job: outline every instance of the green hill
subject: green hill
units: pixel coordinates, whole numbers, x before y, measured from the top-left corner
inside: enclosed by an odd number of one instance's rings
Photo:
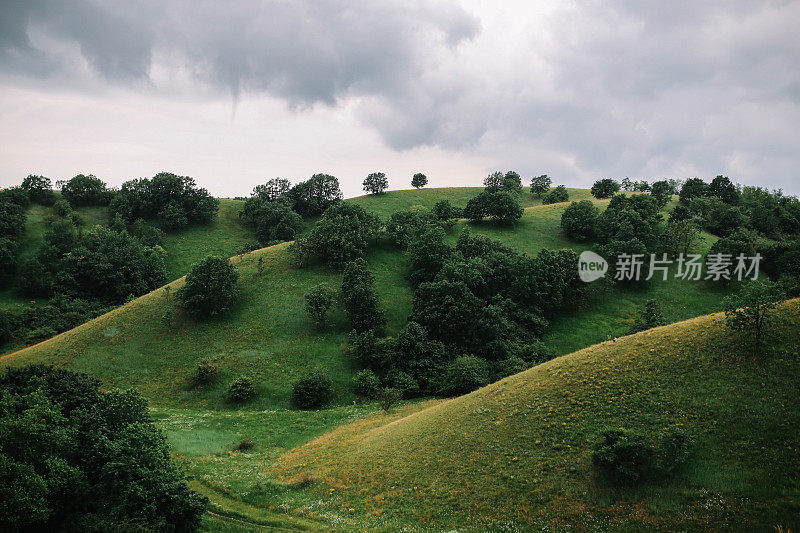
[[[797,377],[800,370],[800,302],[794,299],[779,310],[779,332],[770,352],[759,361],[742,355],[741,343],[725,329],[723,315],[711,315],[625,337],[553,360],[462,397],[440,402],[412,413],[380,414],[343,426],[283,456],[274,471],[287,480],[310,475],[321,481],[312,491],[325,498],[325,509],[340,516],[351,527],[401,528],[422,525],[437,529],[480,530],[503,527],[507,530],[715,530],[768,531],[778,525],[797,527],[800,508],[800,451],[797,444],[800,413]],[[683,427],[694,439],[689,467],[675,481],[646,485],[637,489],[610,489],[592,474],[590,443],[606,426],[622,426],[654,435],[670,424]]]

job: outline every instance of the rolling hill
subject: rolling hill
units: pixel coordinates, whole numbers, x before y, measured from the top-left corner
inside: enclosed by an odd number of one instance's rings
[[[800,453],[798,439],[800,393],[795,385],[800,367],[800,301],[792,300],[779,308],[778,334],[770,352],[757,361],[742,353],[741,342],[724,328],[724,316],[716,314],[650,330],[560,357],[461,397],[391,415],[379,414],[348,424],[282,456],[272,471],[288,482],[304,475],[320,480],[314,491],[326,499],[328,511],[337,512],[347,526],[394,529],[420,526],[463,531],[492,529],[517,530],[718,530],[767,531],[778,525],[797,527],[800,510]],[[608,488],[591,473],[590,444],[603,427],[626,427],[654,435],[671,424],[684,428],[694,439],[689,468],[673,482],[648,484],[638,490]]]

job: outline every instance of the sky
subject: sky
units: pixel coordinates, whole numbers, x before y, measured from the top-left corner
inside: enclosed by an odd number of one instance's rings
[[[166,171],[190,176],[216,196],[243,196],[268,179],[281,176],[295,183],[321,171],[339,177],[345,196],[360,195],[362,179],[370,172],[385,171],[392,189],[408,188],[414,172],[426,173],[430,186],[480,185],[487,173],[514,169],[526,178],[547,173],[555,183],[580,188],[602,177],[646,179],[728,176],[736,182],[800,192],[800,1],[676,0],[501,1],[289,0],[262,1],[140,0],[134,3],[96,0],[0,0],[0,187],[18,184],[27,174],[42,174],[55,181],[90,172],[112,185]]]

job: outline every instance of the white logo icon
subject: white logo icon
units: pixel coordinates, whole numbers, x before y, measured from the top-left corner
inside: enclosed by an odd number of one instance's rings
[[[589,283],[603,277],[608,270],[608,263],[603,257],[591,251],[584,251],[579,255],[578,265],[579,277],[584,282]]]

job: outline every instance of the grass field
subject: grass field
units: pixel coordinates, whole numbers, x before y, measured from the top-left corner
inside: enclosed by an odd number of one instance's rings
[[[800,510],[800,454],[797,429],[800,419],[796,381],[800,365],[796,355],[800,349],[800,304],[796,299],[779,310],[778,332],[768,353],[756,361],[725,328],[723,315],[712,315],[596,345],[530,369],[468,395],[401,413],[402,417],[375,414],[339,428],[283,456],[272,473],[288,483],[303,474],[319,480],[310,491],[324,498],[328,509],[355,528],[429,527],[464,531],[492,529],[583,530],[769,530],[778,525],[797,527]],[[632,489],[610,489],[592,475],[590,444],[601,428],[623,426],[654,435],[669,425],[679,425],[694,437],[689,468],[675,480]]]
[[[183,282],[182,278],[57,337],[0,359],[0,367],[40,361],[83,371],[101,379],[104,387],[137,387],[151,402],[154,417],[193,478],[193,486],[210,496],[215,506],[205,520],[208,531],[246,531],[278,526],[293,529],[381,525],[383,518],[367,519],[362,515],[386,505],[373,501],[343,513],[336,483],[326,488],[328,497],[321,500],[318,488],[303,488],[286,468],[280,480],[270,473],[276,460],[291,449],[351,422],[367,430],[442,401],[408,403],[389,414],[375,414],[376,404],[354,405],[349,382],[355,370],[340,350],[347,339],[348,324],[341,309],[335,309],[328,330],[316,331],[303,310],[304,293],[321,282],[338,289],[341,275],[317,265],[298,269],[291,264],[285,243],[232,259],[240,274],[241,295],[236,306],[222,318],[198,323],[179,312],[173,295]],[[594,293],[584,305],[555,317],[543,339],[553,353],[564,354],[628,332],[639,308],[648,298],[658,298],[668,320],[681,320],[720,309],[720,299],[733,288],[694,282],[655,282],[640,290],[614,288]],[[520,223],[512,229],[460,221],[447,236],[453,242],[464,228],[502,241],[530,255],[546,248],[586,248],[566,240],[560,231],[560,217],[567,203],[547,206],[529,205]],[[192,229],[169,237],[167,246],[174,252],[168,268],[175,274],[210,252],[230,255],[251,238],[236,217],[242,202],[222,201],[219,220],[212,226]],[[412,292],[405,278],[405,255],[383,242],[370,250],[366,258],[377,279],[376,287],[389,320],[388,334],[396,333],[405,323],[411,308]],[[429,189],[397,192],[352,199],[385,218],[394,210],[414,205],[431,205],[444,196],[457,206],[479,190]],[[290,383],[314,367],[322,370],[334,383],[334,399],[330,408],[322,411],[294,411],[289,404]],[[243,406],[232,406],[225,401],[226,388],[237,376],[252,375],[258,383],[258,398]],[[191,388],[188,380],[202,357],[217,361],[222,369],[216,384],[202,389]],[[234,451],[235,445],[247,436],[259,443],[251,452]],[[410,518],[400,515],[388,521],[392,529]],[[264,258],[264,273],[257,273],[258,258]],[[589,197],[588,191],[574,192],[573,198]]]

